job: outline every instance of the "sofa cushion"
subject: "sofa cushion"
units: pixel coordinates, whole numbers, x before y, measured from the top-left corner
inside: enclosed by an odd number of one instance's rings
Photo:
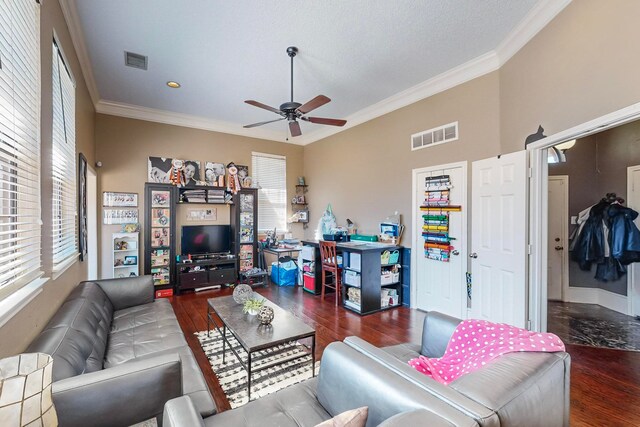
[[[408,343],[404,344],[400,344],[392,346],[383,347],[382,350],[390,354],[399,360],[405,362],[407,362],[412,359],[419,357],[420,355],[421,346],[417,344]]]
[[[317,380],[314,378],[286,388],[268,396],[262,397],[234,410],[226,411],[204,420],[206,427],[233,427],[240,426],[253,427],[274,426],[285,427],[314,426],[332,417],[319,403],[315,395]]]
[[[166,299],[160,299],[151,303],[116,311],[113,317],[104,365],[107,368],[141,357],[154,354],[158,354],[166,350],[187,346],[187,343],[170,304]]]
[[[27,352],[40,352],[49,354],[54,358],[53,371],[53,380],[56,381],[87,372],[93,372],[103,369],[104,355],[113,312],[113,308],[108,298],[97,284],[91,283],[85,283],[75,288],[41,333],[28,347]]]

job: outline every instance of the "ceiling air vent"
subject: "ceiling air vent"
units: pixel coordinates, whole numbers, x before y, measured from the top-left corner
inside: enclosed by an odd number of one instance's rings
[[[147,56],[125,51],[125,65],[134,68],[145,70],[147,70],[148,60]]]
[[[415,150],[433,146],[457,140],[458,138],[458,122],[448,124],[411,135],[411,149]]]

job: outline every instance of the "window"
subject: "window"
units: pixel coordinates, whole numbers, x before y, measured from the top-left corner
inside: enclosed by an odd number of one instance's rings
[[[60,272],[77,259],[78,251],[77,224],[76,165],[75,130],[75,87],[60,50],[54,40],[53,49],[52,79],[53,83],[53,109],[52,176],[53,185],[52,202],[53,219],[52,228],[53,245],[52,252],[53,258],[52,271],[54,275]]]
[[[40,29],[39,7],[35,1],[14,1],[0,0],[0,234],[0,301],[41,275],[40,174]]]
[[[280,231],[286,230],[286,214],[287,202],[286,179],[286,158],[287,157],[253,152],[252,155],[252,162],[253,178],[259,188],[258,201],[258,230],[261,231],[273,230],[275,228]]]

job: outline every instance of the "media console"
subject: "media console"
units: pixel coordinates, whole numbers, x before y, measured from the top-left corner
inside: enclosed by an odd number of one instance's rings
[[[197,259],[190,262],[176,262],[177,276],[177,294],[184,290],[195,290],[207,287],[220,286],[226,284],[236,283],[237,279],[238,263],[238,258],[235,256],[228,257],[224,256],[221,257]]]

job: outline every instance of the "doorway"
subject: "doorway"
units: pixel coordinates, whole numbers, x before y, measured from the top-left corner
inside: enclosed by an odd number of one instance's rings
[[[629,270],[628,283],[628,314],[640,319],[640,263],[634,263]],[[640,212],[640,165],[627,167],[627,190],[628,206],[636,211]],[[633,221],[640,228],[640,216]]]
[[[97,183],[97,174],[93,168],[89,167],[87,169],[87,256],[87,280],[93,280],[98,279],[98,249],[97,208],[98,204]]]
[[[412,250],[411,307],[426,311],[435,310],[462,319],[467,319],[467,293],[466,288],[467,254],[467,162],[461,162],[412,170],[413,213],[412,218]],[[425,202],[426,183],[437,176],[447,176],[451,184],[448,199],[450,205],[458,205],[463,208],[458,212],[448,212],[448,235],[453,239],[446,259],[428,259],[425,253],[425,241],[422,231],[425,224],[421,207]]]

